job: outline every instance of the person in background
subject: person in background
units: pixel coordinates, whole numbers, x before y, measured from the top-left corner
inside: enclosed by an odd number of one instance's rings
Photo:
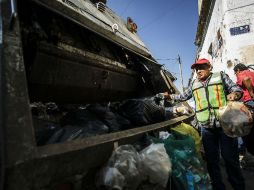
[[[243,92],[242,101],[248,105],[254,107],[254,87],[253,89],[254,83],[254,72],[250,71],[248,67],[245,65],[241,63],[239,64],[238,64],[234,67],[234,71],[237,78],[237,82],[236,82],[243,90]]]
[[[241,99],[242,93],[242,89],[238,86],[223,72],[211,72],[212,67],[208,59],[199,59],[190,67],[196,71],[196,78],[186,91],[182,94],[168,94],[168,98],[177,101],[185,101],[193,97],[195,102],[195,108],[196,118],[201,131],[202,144],[203,144],[208,171],[211,178],[212,184],[214,190],[225,190],[225,186],[223,182],[220,167],[220,153],[225,162],[228,179],[234,190],[245,190],[245,183],[240,168],[238,146],[237,138],[232,138],[225,135],[219,123],[218,114],[219,107],[225,106],[228,100],[232,101]]]
[[[241,100],[254,112],[254,72],[249,70],[249,68],[245,65],[241,63],[235,65],[234,69],[233,69],[237,78],[237,82],[236,82],[243,90],[243,95]],[[254,131],[253,126],[250,134],[247,135],[242,138],[244,143],[244,146],[247,148],[248,152],[254,155]]]

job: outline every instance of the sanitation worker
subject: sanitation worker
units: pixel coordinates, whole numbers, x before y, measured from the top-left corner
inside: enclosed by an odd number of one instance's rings
[[[195,112],[199,127],[201,130],[202,143],[204,148],[205,156],[207,163],[207,168],[212,182],[213,190],[225,190],[225,186],[223,182],[220,167],[220,153],[225,162],[228,179],[234,190],[245,190],[245,184],[240,168],[238,146],[237,138],[233,138],[226,136],[219,124],[218,115],[219,107],[226,105],[228,100],[232,101],[241,99],[242,93],[242,89],[238,86],[223,72],[211,72],[212,67],[208,59],[199,59],[190,67],[196,71],[196,78],[189,87],[183,94],[174,94],[168,95],[168,98],[178,101],[185,101],[193,97],[195,102]]]

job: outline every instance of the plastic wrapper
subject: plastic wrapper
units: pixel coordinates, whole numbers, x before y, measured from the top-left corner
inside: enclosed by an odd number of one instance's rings
[[[140,173],[141,167],[140,160],[140,156],[139,154],[132,145],[122,145],[117,148],[113,153],[110,158],[107,164],[107,166],[100,171],[97,183],[97,187],[106,187],[106,189],[116,189],[123,190],[121,189],[131,190],[135,190],[141,182],[142,180],[142,176]]]
[[[167,186],[168,179],[171,172],[172,167],[170,159],[164,147],[164,144],[160,143],[158,144],[152,144],[140,152],[141,156],[142,168],[142,170],[147,177],[148,175],[149,182],[153,183],[154,184],[158,184],[163,187]]]
[[[219,119],[221,126],[224,130],[225,134],[231,137],[239,137],[244,136],[250,133],[253,124],[253,120],[251,112],[248,109],[242,102],[237,102],[233,101],[228,103],[226,106],[220,108],[219,111]]]
[[[165,131],[160,131],[159,134],[159,138],[163,140],[167,139],[171,134],[169,132]]]

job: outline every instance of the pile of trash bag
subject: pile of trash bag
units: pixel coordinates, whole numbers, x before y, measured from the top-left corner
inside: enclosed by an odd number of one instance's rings
[[[99,179],[96,184],[97,188],[124,190],[163,189],[169,188],[169,185],[172,189],[187,190],[191,189],[200,190],[212,190],[210,178],[205,165],[199,153],[200,145],[200,137],[196,130],[192,131],[191,126],[184,123],[182,123],[169,132],[165,131],[161,131],[158,138],[150,136],[146,136],[151,144],[138,152],[132,145],[124,145],[120,146],[113,151],[112,155],[105,166],[100,171],[96,179]]]
[[[188,108],[182,105],[178,105],[169,107],[164,107],[164,99],[158,96],[140,99],[131,99],[115,103],[110,103],[79,105],[58,105],[52,102],[44,104],[40,103],[32,103],[31,108],[33,115],[37,145],[42,145],[74,140],[88,137],[98,135],[130,129],[160,122],[173,118],[178,114],[188,114]]]
[[[96,184],[97,188],[113,189],[120,190],[136,190],[142,183],[142,181],[147,181],[152,184],[156,185],[163,189],[167,186],[168,179],[171,172],[171,163],[163,144],[151,144],[140,152],[137,152],[135,148],[131,145],[124,145],[120,146],[114,150],[112,154],[105,167],[102,168],[99,173],[97,179],[98,179]]]

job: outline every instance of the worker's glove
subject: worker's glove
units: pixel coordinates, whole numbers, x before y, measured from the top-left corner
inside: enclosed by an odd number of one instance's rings
[[[173,113],[176,114],[182,115],[186,115],[190,114],[190,112],[189,108],[183,105],[179,105],[181,106],[174,106],[173,109]]]

